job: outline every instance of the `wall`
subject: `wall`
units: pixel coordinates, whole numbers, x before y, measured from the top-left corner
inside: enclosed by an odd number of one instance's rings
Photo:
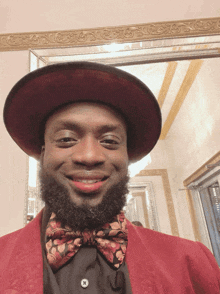
[[[23,224],[24,196],[25,191],[26,169],[26,156],[16,145],[8,134],[4,126],[2,115],[5,98],[13,85],[24,75],[28,72],[28,53],[23,51],[19,52],[8,52],[0,53],[0,114],[1,118],[0,129],[1,136],[0,137],[0,152],[1,156],[0,167],[0,187],[1,191],[0,206],[0,236],[17,229],[21,228]]]
[[[188,0],[184,1],[168,0],[169,1],[157,0],[153,1],[139,0],[134,1],[130,0],[94,0],[88,1],[84,0],[80,1],[72,0],[55,1],[47,0],[32,1],[26,0],[19,1],[9,0],[1,0],[1,4],[0,33],[7,33],[41,31],[60,30],[91,28],[107,26],[113,26],[153,22],[212,17],[220,16],[220,5],[219,0],[213,0],[210,5],[210,0]]]
[[[159,142],[152,154],[152,163],[146,168],[167,168],[169,177],[176,214],[179,226],[180,236],[193,240],[194,236],[186,198],[186,194],[183,188],[183,181],[200,167],[220,150],[220,137],[219,96],[219,82],[220,74],[219,69],[220,63],[220,59],[213,59],[205,60],[180,110],[165,140]]]

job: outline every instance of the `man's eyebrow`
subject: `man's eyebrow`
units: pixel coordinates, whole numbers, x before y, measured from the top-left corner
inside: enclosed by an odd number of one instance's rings
[[[53,128],[54,131],[58,131],[63,129],[67,129],[74,130],[80,129],[79,125],[75,123],[67,121],[66,121],[60,120],[62,121],[57,121],[54,127]]]
[[[54,129],[53,127],[54,132],[64,129],[79,131],[83,131],[83,126],[79,123],[72,122],[68,121],[58,121],[54,127]],[[122,131],[124,127],[123,126],[122,124],[118,123],[114,124],[111,124],[107,123],[109,124],[104,124],[99,126],[97,129],[98,132],[103,133],[117,130]],[[126,129],[125,130],[126,132]]]
[[[120,124],[106,124],[104,125],[99,127],[98,129],[102,134],[102,132],[104,133],[109,131],[122,130],[123,130],[123,126]]]

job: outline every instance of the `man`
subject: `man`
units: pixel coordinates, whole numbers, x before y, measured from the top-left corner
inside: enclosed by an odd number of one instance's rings
[[[7,130],[17,144],[29,155],[39,160],[41,164],[40,178],[41,182],[41,196],[45,203],[45,207],[41,213],[23,229],[0,238],[0,293],[8,294],[25,293],[37,294],[48,293],[174,293],[219,293],[220,285],[220,274],[218,266],[214,258],[207,248],[202,244],[163,234],[132,225],[124,216],[123,210],[126,200],[129,162],[137,161],[150,152],[159,138],[161,127],[161,117],[159,107],[152,93],[141,81],[129,74],[115,68],[94,63],[81,62],[52,65],[28,74],[15,85],[7,97],[4,110],[4,119]]]

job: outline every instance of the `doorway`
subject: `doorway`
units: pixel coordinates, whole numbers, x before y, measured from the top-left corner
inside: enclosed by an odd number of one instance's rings
[[[220,163],[218,162],[214,164],[206,164],[206,171],[199,179],[195,180],[188,185],[188,188],[191,192],[193,204],[201,238],[201,242],[205,244],[213,253],[220,267]]]
[[[199,190],[199,192],[205,217],[208,230],[211,244],[212,245],[213,253],[220,267],[220,189],[219,185],[220,181],[220,174],[217,175],[215,175],[210,179],[205,182],[202,183],[202,187]]]

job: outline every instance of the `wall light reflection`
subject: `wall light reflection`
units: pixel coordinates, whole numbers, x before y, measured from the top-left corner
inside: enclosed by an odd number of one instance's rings
[[[112,44],[104,45],[103,46],[103,47],[106,51],[111,52],[115,52],[126,49],[130,49],[131,45],[130,43],[123,44],[115,43],[110,43]]]
[[[31,187],[36,187],[37,179],[37,162],[34,158],[30,157],[29,158],[29,174],[28,185]]]
[[[149,153],[148,155],[143,158],[139,161],[135,163],[129,165],[129,173],[130,177],[134,177],[136,175],[148,165],[151,163],[151,157]]]

